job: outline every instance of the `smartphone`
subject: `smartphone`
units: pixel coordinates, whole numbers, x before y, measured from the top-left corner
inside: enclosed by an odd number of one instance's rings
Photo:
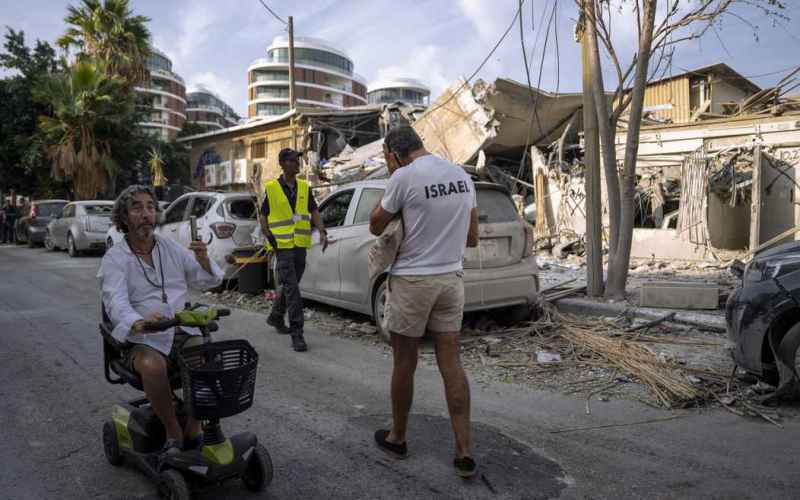
[[[190,218],[190,222],[191,240],[194,241],[198,241],[199,237],[197,229],[197,220],[196,216],[191,216]]]

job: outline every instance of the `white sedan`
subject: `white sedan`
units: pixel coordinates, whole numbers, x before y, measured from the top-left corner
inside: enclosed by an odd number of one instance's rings
[[[335,241],[324,254],[321,250],[318,232],[313,230],[313,245],[308,254],[306,269],[300,284],[303,297],[335,306],[373,316],[382,335],[383,312],[386,299],[386,273],[372,282],[368,276],[367,253],[375,238],[369,232],[369,217],[372,210],[382,198],[387,180],[359,182],[343,186],[320,203],[320,213],[330,239]],[[507,190],[496,184],[476,182],[479,217],[479,247],[466,249],[464,262],[465,311],[507,308],[505,316],[519,320],[528,317],[539,288],[538,270],[533,250],[534,239],[533,228],[520,217]]]

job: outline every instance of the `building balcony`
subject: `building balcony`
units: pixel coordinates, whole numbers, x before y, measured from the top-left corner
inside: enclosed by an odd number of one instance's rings
[[[183,78],[179,75],[175,73],[166,70],[160,69],[151,69],[149,70],[151,77],[163,78],[174,81],[180,84],[185,87],[185,82]]]
[[[348,74],[336,68],[331,68],[316,62],[302,62],[298,61],[295,65],[296,68],[306,69],[325,72],[342,78],[355,81],[366,86],[366,79],[362,76],[356,73]],[[274,62],[267,58],[260,58],[253,61],[248,68],[248,72],[258,69],[284,69],[288,71],[289,66],[288,62]]]
[[[136,86],[138,87],[134,87],[134,91],[147,93],[169,97],[177,100],[182,102],[185,106],[186,102],[185,98],[167,91],[156,88],[146,87],[140,87]]]

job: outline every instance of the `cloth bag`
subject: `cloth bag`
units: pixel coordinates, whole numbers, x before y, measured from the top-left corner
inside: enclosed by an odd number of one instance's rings
[[[372,284],[377,277],[391,267],[395,260],[404,237],[404,226],[401,214],[390,222],[379,237],[375,241],[370,248],[368,252],[368,270],[370,281]]]

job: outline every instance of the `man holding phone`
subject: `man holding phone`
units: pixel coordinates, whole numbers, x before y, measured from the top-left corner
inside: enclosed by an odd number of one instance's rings
[[[279,178],[268,182],[265,187],[265,197],[261,210],[264,217],[261,218],[262,230],[267,241],[266,246],[268,250],[274,251],[277,264],[277,273],[280,286],[279,292],[267,321],[278,333],[291,335],[292,347],[296,352],[303,352],[308,349],[303,334],[304,323],[303,306],[299,286],[305,267],[307,249],[312,247],[311,223],[318,231],[323,253],[329,244],[326,230],[322,222],[315,199],[307,181],[297,178],[300,168],[301,153],[286,147],[280,151],[278,160],[283,173]],[[284,319],[288,310],[289,326],[285,326]]]

